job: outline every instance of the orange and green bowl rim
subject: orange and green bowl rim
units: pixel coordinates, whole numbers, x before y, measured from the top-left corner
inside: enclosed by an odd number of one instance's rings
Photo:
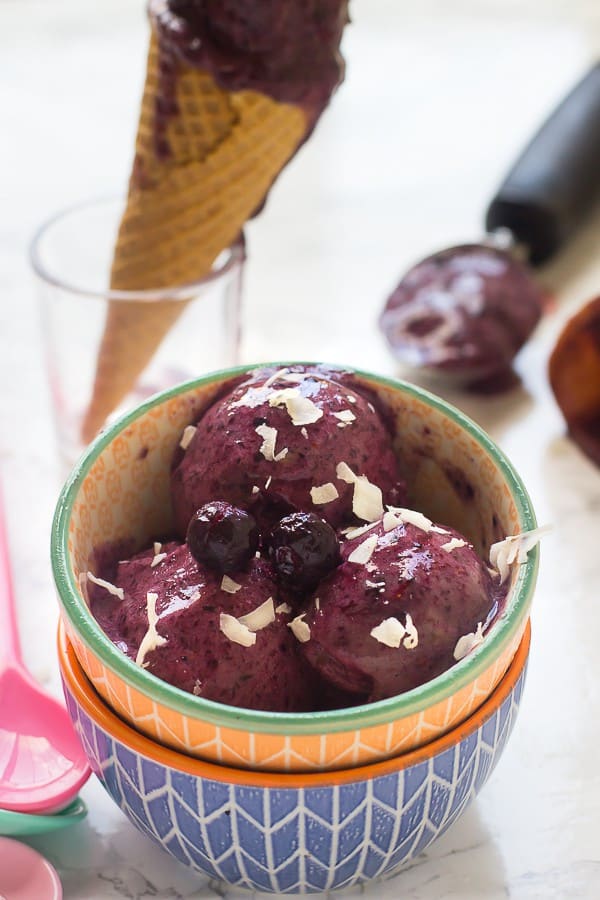
[[[348,708],[306,713],[289,713],[251,710],[227,705],[194,696],[160,679],[138,666],[121,652],[103,632],[81,597],[69,560],[68,541],[71,512],[79,490],[98,457],[118,435],[151,410],[179,395],[265,367],[281,368],[294,365],[316,366],[324,363],[294,360],[261,363],[220,370],[183,383],[153,396],[114,422],[91,443],[74,467],[59,496],[52,525],[51,558],[54,579],[64,615],[81,640],[107,668],[116,674],[128,685],[157,703],[192,719],[247,732],[287,735],[314,735],[357,730],[391,722],[416,714],[448,698],[476,679],[491,666],[513,637],[523,627],[529,611],[537,576],[540,549],[536,546],[520,567],[507,604],[481,645],[449,669],[422,685],[392,698]],[[482,448],[502,473],[518,512],[521,533],[536,528],[536,519],[528,492],[511,462],[490,437],[471,419],[451,404],[426,390],[401,380],[382,376],[350,366],[336,365],[375,386],[395,390],[415,398],[440,412],[464,429]]]
[[[531,628],[528,620],[522,639],[507,671],[494,690],[471,716],[448,732],[430,742],[415,749],[388,759],[356,767],[330,771],[303,773],[271,772],[254,769],[235,768],[191,757],[161,744],[142,734],[126,723],[103,701],[87,678],[67,637],[63,625],[58,629],[58,648],[59,668],[67,689],[72,695],[76,703],[92,721],[114,740],[139,756],[172,770],[217,782],[262,788],[284,789],[315,788],[352,783],[364,782],[413,767],[454,747],[482,728],[514,690],[528,662],[530,648]]]

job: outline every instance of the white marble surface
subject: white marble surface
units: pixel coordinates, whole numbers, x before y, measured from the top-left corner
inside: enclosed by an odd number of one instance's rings
[[[387,0],[353,0],[354,23],[345,37],[349,77],[315,136],[284,174],[261,218],[249,226],[250,253],[245,304],[244,358],[308,357],[347,362],[391,375],[395,369],[374,324],[382,300],[408,262],[428,251],[480,234],[484,208],[512,155],[552,104],[599,52],[600,10],[595,0],[548,3],[543,0],[427,0],[416,5]],[[600,474],[567,439],[545,377],[548,354],[563,321],[588,298],[600,292],[600,221],[598,217],[543,278],[558,288],[557,304],[519,360],[524,388],[500,399],[476,400],[441,390],[486,427],[511,457],[527,483],[541,521],[554,523],[554,533],[545,541],[533,619],[533,641],[528,682],[520,719],[501,763],[478,800],[450,832],[395,880],[338,895],[377,898],[597,898],[600,894],[600,779],[598,764],[600,677],[599,545]],[[25,660],[37,678],[59,693],[54,650],[55,606],[48,555],[49,527],[60,478],[54,447],[26,247],[33,228],[45,215],[77,199],[121,188],[127,177],[146,38],[142,0],[0,0],[0,452]],[[66,833],[32,841],[59,869],[67,899],[247,897],[191,875],[139,835],[92,780],[82,791],[91,811],[86,823]]]

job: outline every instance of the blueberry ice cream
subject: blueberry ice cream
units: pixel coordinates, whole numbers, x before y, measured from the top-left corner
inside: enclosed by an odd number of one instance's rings
[[[171,486],[175,526],[183,538],[195,510],[216,498],[255,512],[263,527],[290,512],[313,511],[336,527],[350,519],[373,521],[383,512],[383,503],[400,503],[405,492],[389,429],[374,404],[344,381],[343,371],[305,370],[260,371],[217,402],[202,415],[185,450],[172,473]]]
[[[323,679],[355,693],[364,702],[390,697],[420,685],[452,666],[464,654],[463,649],[481,636],[495,610],[502,591],[468,541],[453,529],[433,524],[424,515],[408,510],[389,510],[379,522],[354,536],[352,531],[342,549],[343,563],[322,582],[305,608],[303,617],[310,639],[301,644],[307,659]]]
[[[305,711],[315,707],[310,669],[298,654],[299,645],[287,624],[289,617],[278,607],[276,586],[271,566],[266,560],[254,557],[235,577],[224,575],[197,562],[186,544],[171,542],[140,552],[129,560],[118,562],[108,588],[92,581],[88,586],[92,611],[104,631],[125,654],[157,677],[195,695],[218,702],[254,709],[277,711]]]
[[[279,370],[257,370],[245,380],[232,380],[220,398],[182,432],[171,470],[173,517],[178,538],[147,548],[129,558],[100,564],[87,583],[93,615],[114,643],[136,663],[158,677],[199,697],[250,709],[298,712],[347,706],[392,697],[427,682],[456,663],[481,643],[503,602],[510,564],[525,552],[514,537],[489,548],[494,569],[488,568],[464,535],[404,505],[405,487],[385,411],[361,384],[340,370],[296,366]]]

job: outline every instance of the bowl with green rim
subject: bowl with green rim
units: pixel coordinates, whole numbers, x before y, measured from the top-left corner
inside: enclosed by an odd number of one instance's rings
[[[481,644],[445,672],[418,687],[394,697],[359,706],[311,713],[283,713],[241,709],[194,696],[155,677],[122,653],[101,630],[87,605],[85,579],[99,547],[125,541],[140,548],[171,529],[170,464],[185,427],[196,420],[232,383],[256,367],[241,367],[211,374],[156,395],[108,427],[87,449],[67,480],[59,498],[53,523],[51,554],[56,589],[67,635],[88,678],[109,706],[126,721],[155,741],[194,757],[239,768],[289,772],[340,770],[388,759],[427,744],[468,718],[494,690],[509,666],[526,628],[537,574],[538,549],[534,546],[523,563],[511,566],[506,599]],[[410,506],[464,534],[484,559],[494,541],[535,529],[535,517],[526,489],[511,463],[486,433],[462,413],[438,397],[407,383],[348,368],[357,391],[364,387],[386,411],[397,454],[408,485]],[[295,364],[287,362],[268,364],[279,369]]]

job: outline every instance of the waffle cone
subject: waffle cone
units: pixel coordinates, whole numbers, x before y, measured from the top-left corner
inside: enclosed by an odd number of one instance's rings
[[[126,291],[161,289],[198,282],[208,275],[218,254],[237,240],[245,222],[259,209],[273,181],[300,144],[308,128],[306,117],[299,107],[278,102],[252,90],[232,93],[221,90],[206,71],[185,67],[178,72],[175,95],[177,114],[168,118],[164,136],[170,151],[166,158],[157,158],[155,117],[158,104],[172,102],[162,96],[158,41],[153,33],[150,46],[146,79],[136,145],[136,153],[127,202],[118,233],[111,274],[111,289]],[[82,440],[89,441],[134,385],[188,301],[152,300],[148,302],[113,300],[108,303],[107,317],[99,351],[92,397],[82,427]]]

